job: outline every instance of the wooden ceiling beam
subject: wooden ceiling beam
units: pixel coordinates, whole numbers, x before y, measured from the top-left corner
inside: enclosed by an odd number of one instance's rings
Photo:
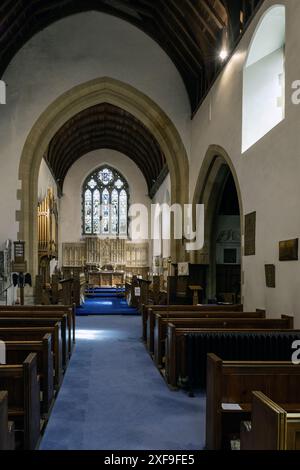
[[[170,0],[173,6],[177,11],[179,15],[181,15],[182,19],[185,23],[187,28],[192,28],[193,35],[196,37],[195,41],[202,53],[202,61],[203,59],[203,51],[208,47],[212,48],[212,40],[208,37],[200,26],[198,20],[190,13],[183,11],[182,6],[175,0]],[[197,36],[197,35],[201,36],[201,41],[197,41]]]
[[[132,138],[132,136],[138,136],[145,150],[150,149],[152,154],[156,156],[155,161],[161,160],[162,156],[160,149],[158,145],[147,129],[143,127],[140,123],[133,118],[130,121],[130,115],[126,113],[126,120],[122,118],[120,119],[117,114],[108,114],[107,109],[103,115],[88,114],[84,111],[78,115],[63,127],[51,142],[49,146],[49,155],[55,155],[63,153],[71,146],[74,141],[74,136],[83,135],[88,135],[99,132],[104,129],[115,130],[116,134],[122,132]],[[105,109],[101,105],[96,107],[99,113],[101,109]]]
[[[90,139],[84,146],[83,142],[76,155],[72,154],[67,159],[63,160],[62,165],[60,165],[59,171],[56,175],[63,185],[64,179],[70,168],[77,160],[86,154],[92,151],[99,149],[106,148],[113,149],[122,153],[126,155],[133,160],[135,164],[139,167],[143,174],[146,180],[150,186],[150,182],[157,177],[157,173],[151,172],[149,168],[145,162],[141,163],[141,154],[139,149],[132,146],[127,146],[117,138],[115,141],[110,138],[107,139],[104,137],[100,139]]]
[[[213,20],[215,22],[219,29],[222,29],[226,27],[227,25],[219,15],[213,6],[209,1],[201,1],[201,6],[202,6],[204,10],[206,10],[209,15]]]
[[[195,16],[198,20],[205,28],[210,35],[214,42],[214,44],[217,40],[217,36],[213,29],[212,28],[202,16],[195,6],[194,5],[191,0],[185,0],[186,2],[186,4],[189,9]]]
[[[141,156],[141,160],[154,172],[158,172],[159,170],[155,164],[155,159],[151,157],[151,152],[142,145],[140,140],[136,137],[126,135],[122,134],[118,134],[108,129],[103,129],[97,133],[89,134],[80,134],[77,139],[74,136],[74,140],[70,146],[58,154],[53,155],[49,155],[49,161],[53,160],[59,163],[65,160],[68,160],[68,156],[72,154],[76,154],[78,148],[80,149],[81,144],[85,144],[94,139],[107,139],[116,140],[126,144],[127,147],[133,146],[138,149]],[[58,171],[58,166],[56,166],[55,170]]]

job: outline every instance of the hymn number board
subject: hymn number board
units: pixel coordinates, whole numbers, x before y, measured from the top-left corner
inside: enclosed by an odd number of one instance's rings
[[[12,271],[17,272],[26,272],[27,270],[27,264],[25,260],[25,242],[23,241],[17,241],[19,242],[14,242],[14,261],[12,264]]]

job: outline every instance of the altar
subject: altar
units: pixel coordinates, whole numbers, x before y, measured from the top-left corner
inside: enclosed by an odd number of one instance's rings
[[[88,274],[88,282],[89,286],[104,288],[114,288],[118,285],[124,285],[125,279],[125,275],[124,271],[102,270],[98,271],[90,271]]]

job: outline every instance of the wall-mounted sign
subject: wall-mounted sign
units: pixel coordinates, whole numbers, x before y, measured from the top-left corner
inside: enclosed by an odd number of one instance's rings
[[[256,212],[254,212],[249,214],[245,215],[245,225],[244,252],[245,256],[251,256],[255,255],[256,251]]]
[[[298,260],[298,238],[296,239],[284,241],[279,242],[279,260],[282,261],[294,261]]]
[[[135,297],[140,297],[141,295],[141,289],[140,287],[136,287],[134,288],[135,292]]]
[[[276,287],[275,278],[275,265],[271,264],[267,264],[269,265],[265,265],[265,270],[266,286],[269,288],[274,288]]]
[[[19,242],[14,242],[14,259],[15,263],[23,263],[25,260],[25,242],[21,241],[17,241]]]

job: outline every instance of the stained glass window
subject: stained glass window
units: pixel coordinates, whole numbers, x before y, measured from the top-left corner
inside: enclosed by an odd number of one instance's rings
[[[101,205],[100,196],[100,192],[97,188],[93,193],[93,233],[96,234],[100,234],[100,203]]]
[[[85,233],[90,234],[92,233],[92,194],[90,190],[86,190],[85,193],[84,197],[85,205],[84,209],[85,225]]]
[[[118,232],[118,221],[119,199],[119,195],[118,191],[114,189],[112,192],[111,199],[111,230],[113,234],[117,234]]]
[[[119,172],[107,166],[105,166],[93,172],[85,181],[82,194],[83,200],[83,234],[88,235],[102,235],[106,236],[113,235],[119,235],[126,236],[128,224],[128,201],[129,203],[128,183]]]
[[[119,233],[122,234],[126,234],[127,230],[127,194],[125,190],[120,191],[119,201],[120,199],[119,208]]]

